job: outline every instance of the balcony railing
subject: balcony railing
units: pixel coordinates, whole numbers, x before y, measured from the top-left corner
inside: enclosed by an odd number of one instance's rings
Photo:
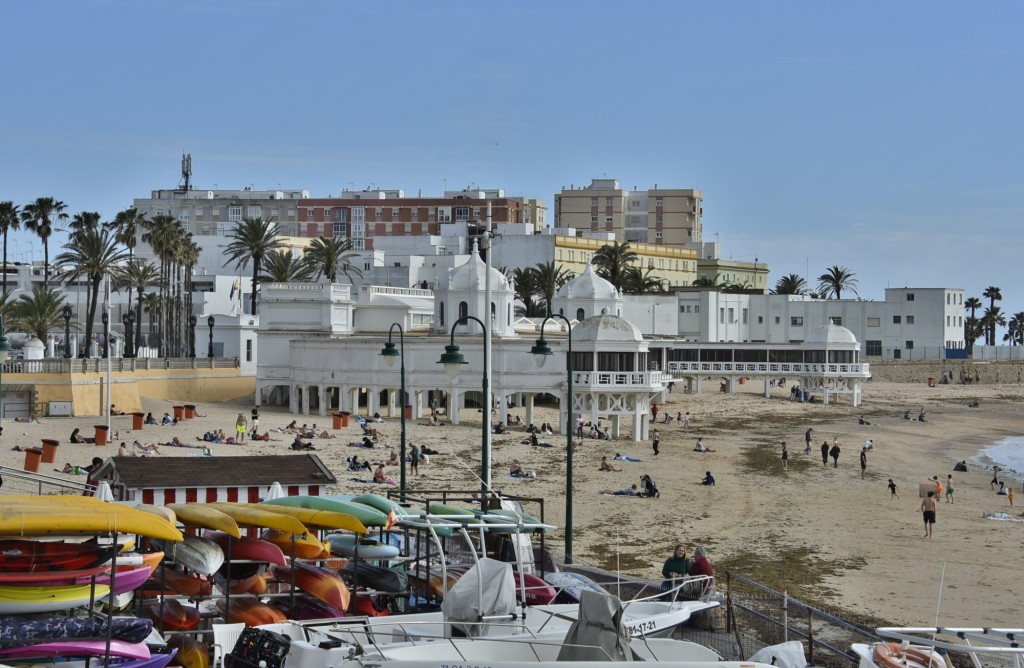
[[[868,363],[766,363],[756,362],[752,363],[734,362],[691,362],[669,361],[667,365],[669,373],[675,375],[720,373],[725,374],[769,375],[773,376],[790,375],[832,375],[869,377],[870,372]]]
[[[140,370],[183,369],[234,369],[239,367],[239,358],[207,357],[194,358],[114,358],[110,360],[111,372],[120,372]],[[3,374],[52,374],[105,372],[107,368],[107,360],[102,358],[72,359],[55,358],[38,360],[9,360],[3,364]]]
[[[592,388],[620,388],[624,389],[631,388],[648,388],[662,383],[665,379],[664,374],[659,371],[637,372],[625,371],[621,372],[603,371],[573,371],[573,378],[574,387],[579,388],[587,387]]]

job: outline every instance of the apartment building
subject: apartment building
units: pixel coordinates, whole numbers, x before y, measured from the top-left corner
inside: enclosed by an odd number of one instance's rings
[[[309,191],[304,189],[276,190],[254,190],[250,187],[239,190],[153,190],[149,198],[135,198],[132,205],[149,219],[159,215],[170,215],[185,224],[187,230],[196,236],[225,236],[244,218],[267,218],[276,221],[285,235],[297,237],[297,221],[300,201],[310,198]]]
[[[633,243],[647,243],[661,245],[698,247],[702,240],[702,193],[694,189],[660,189],[657,185],[651,190],[624,190],[617,179],[593,179],[590,185],[579,188],[562,189],[555,197],[555,227],[612,233],[616,239]]]

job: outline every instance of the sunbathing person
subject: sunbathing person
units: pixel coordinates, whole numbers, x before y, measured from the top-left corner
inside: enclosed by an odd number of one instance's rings
[[[512,465],[510,467],[510,476],[515,477],[526,477],[526,473],[518,460],[514,460]]]
[[[72,432],[69,439],[70,443],[95,443],[95,438],[87,437],[80,435],[80,428],[75,428]]]
[[[367,461],[359,462],[358,457],[355,455],[346,459],[348,465],[347,467],[349,471],[371,470],[371,466],[368,460]]]
[[[635,462],[641,462],[641,459],[626,455],[623,455],[617,452],[613,459],[618,461]]]
[[[607,456],[603,456],[600,463],[599,470],[603,472],[619,472],[623,469],[619,468],[616,468],[608,461]]]
[[[637,485],[633,484],[631,487],[618,490],[604,490],[599,493],[607,495],[626,496],[638,496]]]
[[[33,414],[30,414],[30,416],[26,418],[16,417],[14,419],[15,422],[22,423],[40,423],[39,417]]]
[[[392,449],[388,460],[385,464],[388,466],[396,466],[400,464],[400,460],[397,452],[393,449]]]
[[[299,435],[296,435],[295,439],[291,445],[291,449],[298,451],[311,450],[315,450],[315,448],[312,444],[303,441]]]
[[[136,440],[133,443],[133,447],[137,449],[141,449],[146,454],[152,453],[161,454],[158,446],[154,444],[143,444]]]
[[[373,476],[373,482],[382,484],[385,483],[384,466],[383,464],[378,464]]]
[[[335,438],[335,435],[331,434],[328,430],[324,430],[317,435],[318,438],[327,439],[331,439]]]

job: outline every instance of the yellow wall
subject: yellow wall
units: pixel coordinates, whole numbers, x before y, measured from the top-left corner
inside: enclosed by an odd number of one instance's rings
[[[195,403],[210,403],[255,396],[255,377],[241,376],[238,369],[140,369],[135,371],[111,372],[112,401],[119,411],[132,412],[141,410],[141,397],[175,401],[187,401]],[[106,372],[66,373],[8,373],[3,376],[3,387],[7,392],[22,391],[32,392],[32,412],[45,416],[50,401],[73,402],[73,416],[105,415],[103,395],[106,379]]]

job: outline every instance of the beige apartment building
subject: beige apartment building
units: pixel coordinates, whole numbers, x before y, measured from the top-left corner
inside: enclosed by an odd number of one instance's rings
[[[770,272],[767,263],[759,263],[756,258],[753,262],[745,261],[728,260],[719,258],[709,258],[697,260],[697,278],[709,281],[714,285],[733,285],[767,294],[769,292],[768,281]]]
[[[611,233],[618,239],[629,242],[671,246],[690,246],[696,249],[702,240],[702,192],[694,189],[661,189],[657,187],[643,191],[622,189],[617,179],[593,179],[589,186],[565,189],[555,196],[555,227]]]

